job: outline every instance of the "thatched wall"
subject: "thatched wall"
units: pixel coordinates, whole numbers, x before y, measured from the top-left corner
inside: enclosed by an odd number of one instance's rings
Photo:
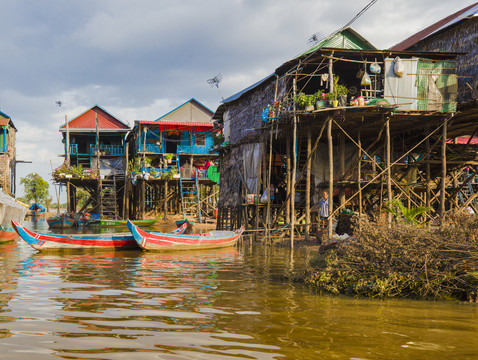
[[[440,33],[422,41],[410,48],[410,50],[418,50],[434,52],[445,52],[468,53],[457,58],[457,74],[460,76],[470,76],[470,78],[458,78],[458,102],[465,102],[477,98],[466,84],[469,83],[478,93],[478,19],[474,18],[469,20],[464,21],[460,24],[446,31]]]
[[[243,152],[242,145],[252,143],[268,142],[269,132],[261,130],[263,123],[261,115],[265,107],[269,104],[273,105],[276,85],[276,80],[273,76],[270,80],[261,85],[232,102],[226,104],[227,108],[227,117],[230,122],[230,146],[220,154],[220,167],[221,177],[219,199],[219,208],[241,205],[244,201],[242,191],[243,183],[242,179],[243,173]],[[286,81],[284,77],[278,80],[277,94],[278,98],[285,92],[286,86]]]

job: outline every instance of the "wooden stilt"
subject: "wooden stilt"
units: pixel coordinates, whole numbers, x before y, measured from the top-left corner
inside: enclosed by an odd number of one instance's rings
[[[332,238],[332,228],[333,220],[332,222],[333,206],[333,147],[332,130],[332,126],[333,118],[329,116],[328,123],[328,128],[327,132],[328,142],[329,167],[329,206],[328,230],[328,239]]]
[[[290,198],[291,209],[290,213],[291,219],[291,230],[290,234],[291,248],[295,247],[294,246],[295,224],[296,217],[295,210],[295,186],[296,180],[297,158],[297,116],[295,110],[295,101],[294,104],[293,129],[292,153],[293,161],[292,160],[293,167],[292,165],[291,184],[291,200]],[[296,78],[293,78],[293,84],[294,94],[296,94],[296,89],[297,87],[296,82]]]
[[[362,173],[361,175],[362,159],[363,155],[362,155],[361,134],[359,130],[358,135],[358,142],[357,140],[358,146],[358,171],[357,176],[359,204],[359,227],[360,229],[362,215],[363,211],[362,202],[362,188],[361,183]]]
[[[345,134],[341,133],[340,132],[338,142],[339,140],[339,177],[341,181],[342,181],[345,174]],[[345,190],[343,186],[340,186],[339,193],[339,202],[340,206],[344,206],[345,204]]]
[[[427,162],[425,167],[426,169],[426,197],[425,201],[426,203],[426,207],[430,207],[431,194],[430,187],[430,178],[431,166],[429,162]],[[428,136],[425,143],[427,154],[431,153],[430,152],[430,141]],[[429,127],[427,126],[424,131],[428,134],[429,132]],[[425,157],[428,158],[428,155]]]
[[[164,218],[166,221],[168,214],[168,180],[165,180],[164,187]]]
[[[393,197],[392,192],[391,166],[391,154],[390,127],[390,119],[387,119],[386,126],[386,153],[387,175],[387,188],[388,200],[389,204],[391,202]],[[392,214],[389,212],[387,212],[387,219],[388,227],[391,228],[392,218]]]
[[[310,234],[311,213],[310,209],[311,199],[311,155],[310,157],[311,150],[311,145],[312,147],[311,140],[312,136],[310,126],[307,132],[307,165],[306,163],[307,168],[306,173],[306,183],[305,206],[306,217],[305,236],[305,240],[309,240]]]
[[[447,171],[446,156],[446,151],[447,129],[447,125],[448,119],[443,119],[444,123],[442,129],[442,146],[441,151],[442,173],[441,185],[440,196],[440,215],[442,221],[445,215],[445,210],[446,188],[446,175]]]
[[[290,205],[291,177],[292,169],[291,165],[290,144],[290,136],[286,136],[286,152],[287,180],[287,192],[286,197],[287,195],[286,206],[286,222],[290,224]]]

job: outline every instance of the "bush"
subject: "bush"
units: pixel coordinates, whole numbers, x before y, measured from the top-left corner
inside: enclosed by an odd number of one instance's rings
[[[306,281],[318,290],[339,294],[373,297],[398,297],[428,299],[450,299],[465,300],[476,299],[478,287],[478,247],[477,243],[478,229],[478,221],[477,217],[461,216],[453,216],[448,218],[443,226],[427,228],[404,223],[395,224],[390,230],[386,224],[385,226],[363,220],[360,231],[356,231],[356,236],[352,242],[341,243],[326,253],[324,261],[314,267],[312,272],[307,276]]]

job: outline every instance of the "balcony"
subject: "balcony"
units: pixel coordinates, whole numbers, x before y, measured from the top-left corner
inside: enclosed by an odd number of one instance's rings
[[[124,145],[101,145],[100,143],[99,147],[99,151],[100,151],[102,156],[124,156],[125,154],[125,149]],[[90,155],[95,155],[97,149],[96,145],[91,144],[90,147],[90,152],[89,150]]]

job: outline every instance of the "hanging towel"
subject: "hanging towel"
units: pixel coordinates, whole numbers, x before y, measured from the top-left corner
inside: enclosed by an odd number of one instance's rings
[[[329,78],[329,74],[327,73],[323,73],[322,75],[321,73],[320,84],[322,88],[323,83],[325,82],[327,84]]]

